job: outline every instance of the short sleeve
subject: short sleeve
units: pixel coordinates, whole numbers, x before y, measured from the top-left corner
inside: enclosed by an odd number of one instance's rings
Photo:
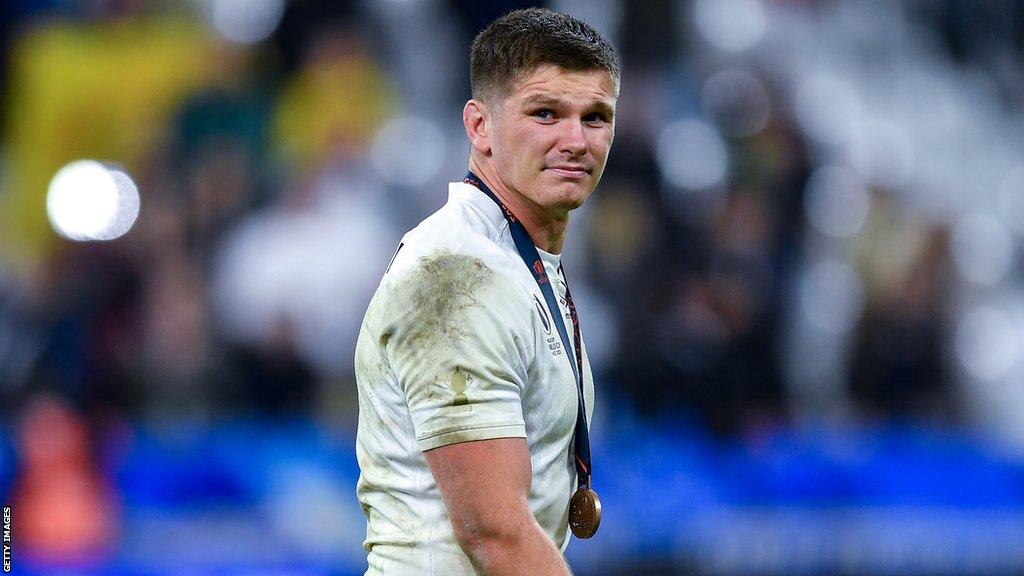
[[[495,271],[480,258],[449,252],[438,252],[419,258],[406,270],[394,276],[388,287],[385,335],[385,356],[404,393],[420,451],[467,441],[526,436],[521,400],[526,378],[523,343],[533,341],[528,337],[530,309],[523,306],[523,298],[511,281]]]

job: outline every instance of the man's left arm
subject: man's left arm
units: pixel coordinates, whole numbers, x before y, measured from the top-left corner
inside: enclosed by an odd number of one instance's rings
[[[570,576],[571,572],[561,553],[533,516],[527,503],[533,471],[525,438],[498,438],[447,445],[423,452],[443,497],[458,542],[479,573],[489,576]]]

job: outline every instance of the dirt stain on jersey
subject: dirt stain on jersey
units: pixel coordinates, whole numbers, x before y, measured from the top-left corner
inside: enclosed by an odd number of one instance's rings
[[[402,324],[404,333],[394,333],[393,338],[399,338],[399,342],[388,341],[395,353],[441,357],[445,351],[459,346],[472,335],[466,328],[467,319],[472,311],[485,305],[484,294],[496,282],[496,274],[480,258],[441,251],[420,259],[416,267],[394,287],[393,304],[401,307],[404,318]],[[449,371],[441,380],[450,386],[454,384]]]
[[[372,344],[372,339],[361,337],[357,342],[355,358],[355,368],[357,376],[364,384],[360,390],[359,399],[360,414],[373,418],[377,423],[377,429],[395,429],[396,425],[388,415],[385,408],[376,396],[375,389],[384,385],[388,375],[384,360],[377,349]]]

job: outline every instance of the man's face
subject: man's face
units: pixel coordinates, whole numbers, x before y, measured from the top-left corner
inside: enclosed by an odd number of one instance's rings
[[[499,176],[507,187],[545,210],[563,212],[579,207],[596,187],[603,172],[614,136],[614,114],[617,95],[615,85],[609,74],[603,70],[585,71],[572,71],[551,65],[542,65],[525,78],[514,83],[511,93],[497,105],[492,115],[491,153]]]

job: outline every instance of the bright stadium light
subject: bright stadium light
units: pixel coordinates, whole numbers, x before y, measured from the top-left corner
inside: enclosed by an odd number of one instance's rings
[[[124,235],[132,228],[138,216],[140,207],[140,198],[137,186],[127,172],[117,166],[107,165],[106,167],[110,173],[117,187],[118,199],[117,208],[112,219],[108,223],[106,227],[93,236],[95,240],[112,240]]]
[[[138,215],[140,202],[137,187],[129,176],[121,168],[107,166],[94,160],[79,160],[70,163],[59,170],[54,176],[49,186],[46,201],[47,213],[53,229],[63,237],[73,241],[110,240],[120,237],[130,229]]]

